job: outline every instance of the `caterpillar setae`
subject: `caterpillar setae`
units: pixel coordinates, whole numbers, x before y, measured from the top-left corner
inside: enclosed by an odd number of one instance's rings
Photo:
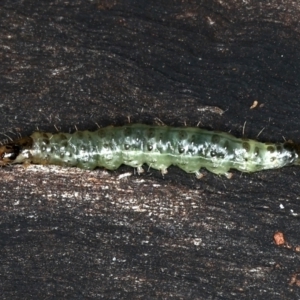
[[[34,132],[31,136],[18,139],[0,146],[0,165],[20,163],[31,164],[51,164],[76,167],[87,169],[93,169],[97,167],[103,167],[110,170],[115,170],[122,164],[137,168],[138,172],[143,172],[142,166],[145,162],[149,167],[160,170],[163,174],[167,173],[167,168],[171,165],[175,165],[189,173],[195,173],[198,179],[202,177],[199,169],[204,168],[216,174],[223,174],[230,178],[229,169],[236,169],[243,172],[254,172],[267,169],[273,169],[291,165],[300,165],[300,146],[289,141],[282,143],[264,143],[249,139],[237,138],[227,133],[187,127],[181,128],[162,126],[152,126],[140,124],[133,124],[128,126],[118,127],[108,127],[99,129],[93,132],[87,131],[78,131],[72,134],[66,133],[52,133]]]

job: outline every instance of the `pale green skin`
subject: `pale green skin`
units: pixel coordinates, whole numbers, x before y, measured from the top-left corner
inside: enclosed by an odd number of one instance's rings
[[[243,172],[253,172],[268,169],[278,168],[289,165],[298,164],[298,155],[291,143],[280,143],[276,144],[264,143],[246,139],[240,139],[226,133],[205,130],[197,128],[177,128],[165,126],[152,126],[137,124],[120,127],[105,127],[94,132],[86,131],[78,131],[72,134],[64,133],[55,134],[36,132],[32,134],[33,144],[31,149],[24,149],[14,162],[29,162],[41,164],[50,164],[79,167],[85,169],[93,169],[97,167],[103,167],[110,170],[115,170],[122,164],[134,167],[141,171],[141,165],[146,164],[152,168],[161,170],[164,174],[170,165],[175,165],[189,173],[194,173],[201,178],[200,168],[204,168],[216,174],[228,174],[229,169],[236,169]]]

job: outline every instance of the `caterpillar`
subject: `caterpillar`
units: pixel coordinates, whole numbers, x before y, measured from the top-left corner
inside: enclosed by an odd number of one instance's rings
[[[203,176],[199,169],[205,168],[212,173],[226,175],[229,179],[231,176],[230,169],[235,169],[244,172],[253,172],[300,164],[300,146],[289,141],[282,143],[264,143],[249,139],[237,138],[230,134],[216,131],[210,131],[198,128],[185,127],[153,126],[138,124],[133,124],[125,126],[101,128],[93,132],[89,131],[78,131],[72,134],[68,133],[56,133],[34,132],[31,136],[18,139],[0,146],[0,166],[17,163],[50,164],[65,166],[76,167],[84,169],[93,169],[97,167],[103,167],[110,170],[115,170],[122,164],[134,167],[141,173],[143,164],[147,164],[149,167],[160,170],[163,174],[167,173],[167,169],[170,165],[174,165],[189,173],[194,173],[198,179]]]

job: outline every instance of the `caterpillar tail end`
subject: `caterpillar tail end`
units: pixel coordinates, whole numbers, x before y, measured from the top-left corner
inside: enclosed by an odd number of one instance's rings
[[[21,163],[24,161],[19,161],[18,158],[24,149],[29,149],[32,147],[33,141],[31,137],[24,137],[26,138],[21,138],[17,140],[8,143],[0,146],[0,167],[16,163]]]

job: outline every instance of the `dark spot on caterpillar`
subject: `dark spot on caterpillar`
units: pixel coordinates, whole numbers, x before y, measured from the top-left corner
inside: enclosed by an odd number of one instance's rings
[[[274,153],[275,152],[275,148],[272,146],[268,146],[267,149],[269,152]]]
[[[179,144],[178,150],[180,154],[184,153],[185,151],[185,149],[181,146]]]
[[[67,141],[63,141],[61,144],[61,147],[67,148],[68,146],[68,142]]]
[[[148,151],[152,151],[153,149],[153,145],[149,144],[147,145]]]
[[[82,131],[78,131],[77,132],[76,131],[78,138],[82,139],[84,137],[84,133]]]
[[[99,129],[97,132],[97,134],[101,139],[104,138],[105,134],[104,130],[103,129]]]
[[[49,141],[48,136],[47,138],[43,138],[42,140],[42,144],[43,143],[46,145],[50,144],[49,143]]]
[[[224,148],[225,150],[229,150],[229,143],[227,139],[224,144]]]
[[[130,149],[130,145],[129,144],[125,144],[124,146],[125,150],[129,150]]]
[[[186,137],[186,133],[182,131],[180,131],[178,137],[179,135],[179,140],[184,140]]]
[[[155,136],[155,133],[153,129],[149,129],[148,132],[148,137],[151,138]]]
[[[160,133],[159,136],[159,140],[162,141],[163,137],[163,133]]]
[[[254,152],[255,156],[258,156],[259,154],[259,148],[257,147],[255,147]]]
[[[220,136],[217,135],[213,135],[211,141],[212,139],[212,143],[217,144],[218,144],[220,140]]]
[[[244,141],[242,144],[242,146],[246,151],[247,152],[251,151],[250,150],[250,144],[249,143]]]
[[[211,157],[215,157],[217,155],[215,150],[212,150],[210,153]]]
[[[67,138],[62,132],[59,137],[61,140],[66,140]]]
[[[131,136],[131,132],[132,132],[130,128],[126,127],[124,131],[125,136],[128,136],[126,137]]]

